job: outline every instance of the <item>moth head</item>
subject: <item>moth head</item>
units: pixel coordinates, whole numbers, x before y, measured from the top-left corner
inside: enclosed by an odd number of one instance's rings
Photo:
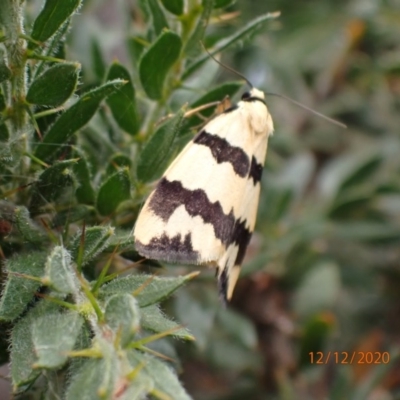
[[[263,103],[264,103],[265,97],[264,93],[261,91],[253,87],[251,90],[244,93],[243,94],[241,98],[242,101],[246,101],[250,102],[255,101],[260,101]]]

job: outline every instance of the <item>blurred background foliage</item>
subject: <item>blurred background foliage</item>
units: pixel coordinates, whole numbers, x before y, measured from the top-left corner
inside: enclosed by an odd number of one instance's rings
[[[165,304],[165,309],[196,336],[196,343],[180,343],[173,357],[180,360],[181,379],[188,392],[197,400],[284,399],[400,399],[399,337],[400,333],[400,183],[398,176],[400,169],[400,96],[400,3],[395,0],[311,0],[293,1],[219,0],[225,8],[214,11],[210,18],[205,40],[207,47],[233,34],[254,18],[267,12],[281,11],[280,17],[267,23],[253,38],[241,41],[222,54],[222,60],[245,75],[255,86],[268,92],[283,94],[346,124],[348,128],[342,129],[275,96],[267,96],[267,103],[274,120],[275,134],[270,140],[256,230],[231,304],[226,310],[219,304],[213,273],[204,271],[201,276],[178,291],[173,299]],[[151,20],[143,10],[159,2],[86,0],[68,38],[67,57],[83,64],[80,90],[84,91],[101,82],[112,61],[117,59],[132,72],[138,99],[138,114],[158,117],[160,112],[177,112],[185,102],[192,103],[214,87],[236,78],[209,59],[189,83],[196,90],[174,89],[161,109],[143,96],[138,74],[133,68],[143,50],[143,40]],[[83,151],[93,145],[99,152],[88,151],[93,165],[99,165],[115,151],[108,136],[114,132],[101,112],[88,128],[81,144]],[[27,1],[28,19],[37,14],[41,1]],[[191,268],[168,268],[168,274],[181,273]],[[163,15],[159,16],[160,26],[154,23],[154,35],[161,32]],[[366,352],[373,353],[373,362],[361,361]],[[181,134],[179,146],[190,138],[190,134]],[[389,352],[389,364],[377,356]],[[326,359],[329,352],[338,354],[338,359]],[[317,355],[319,351],[325,354],[319,365]],[[231,84],[232,94],[240,87]],[[349,363],[354,351],[357,359]],[[144,182],[152,178],[142,176]]]

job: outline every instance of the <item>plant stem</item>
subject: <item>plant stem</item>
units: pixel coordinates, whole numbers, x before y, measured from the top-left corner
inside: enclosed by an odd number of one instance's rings
[[[14,132],[20,135],[26,129],[27,117],[25,108],[26,80],[25,74],[26,54],[26,42],[20,36],[24,34],[23,27],[23,23],[20,0],[1,0],[0,5],[0,19],[4,29],[5,39],[4,44],[6,49],[8,66],[12,72],[11,85],[11,92],[8,101],[10,108],[10,121]]]

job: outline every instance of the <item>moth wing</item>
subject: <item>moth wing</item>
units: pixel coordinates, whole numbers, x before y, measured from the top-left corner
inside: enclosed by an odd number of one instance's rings
[[[145,203],[137,220],[134,232],[136,247],[140,254],[146,257],[174,262],[193,263],[217,263],[226,251],[232,235],[232,230],[246,192],[249,157],[243,148],[249,148],[250,143],[246,143],[245,133],[249,130],[246,119],[240,117],[238,109],[221,115],[210,121],[182,151],[171,164]],[[237,145],[230,145],[233,140]]]

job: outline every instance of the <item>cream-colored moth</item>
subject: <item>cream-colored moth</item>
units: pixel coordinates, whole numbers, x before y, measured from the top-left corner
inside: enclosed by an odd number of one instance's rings
[[[273,122],[266,105],[264,93],[254,87],[248,92],[244,93],[240,101],[207,123],[195,137],[186,146],[170,165],[145,203],[137,220],[134,231],[136,250],[144,257],[171,262],[194,264],[203,264],[216,267],[220,294],[225,301],[230,299],[239,275],[241,265],[255,225],[259,199],[261,177],[266,155],[268,138],[273,133]]]

